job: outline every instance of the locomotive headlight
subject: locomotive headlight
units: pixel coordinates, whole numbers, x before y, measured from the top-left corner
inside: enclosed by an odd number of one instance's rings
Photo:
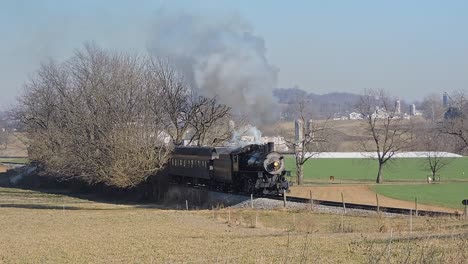
[[[270,153],[264,157],[263,162],[263,167],[265,171],[271,175],[279,175],[283,173],[284,171],[284,165],[283,156],[276,152],[272,152]]]

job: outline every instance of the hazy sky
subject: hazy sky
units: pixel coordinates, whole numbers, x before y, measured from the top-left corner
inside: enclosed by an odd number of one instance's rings
[[[151,37],[151,30],[159,9],[183,9],[209,18],[227,15],[237,15],[249,23],[256,35],[263,37],[270,63],[279,69],[278,87],[291,87],[296,85],[306,90],[318,93],[337,91],[359,92],[366,88],[384,88],[403,98],[418,99],[421,95],[468,88],[468,1],[406,1],[288,1],[194,1],[117,1],[113,0],[65,1],[40,1],[0,0],[0,105],[10,104],[14,101],[26,79],[37,69],[41,61],[51,58],[63,60],[72,55],[74,49],[80,48],[85,41],[95,41],[100,47],[135,52],[146,52],[148,42]]]

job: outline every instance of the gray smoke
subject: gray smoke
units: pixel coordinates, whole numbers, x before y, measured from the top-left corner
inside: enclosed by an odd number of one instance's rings
[[[276,86],[277,71],[267,60],[264,40],[253,33],[251,27],[237,16],[228,18],[218,19],[212,17],[208,18],[180,11],[175,12],[164,9],[158,12],[154,28],[149,44],[149,52],[155,56],[168,59],[182,71],[186,79],[201,95],[210,96],[218,96],[221,102],[231,107],[235,114],[246,116],[253,122],[258,123],[276,120],[277,113],[272,91]]]

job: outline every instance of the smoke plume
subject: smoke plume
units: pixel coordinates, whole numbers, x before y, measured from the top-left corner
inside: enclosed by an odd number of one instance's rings
[[[235,114],[247,116],[251,122],[262,123],[275,120],[277,116],[272,90],[276,87],[277,71],[267,60],[264,40],[254,34],[250,26],[240,18],[235,16],[221,19],[203,17],[181,11],[176,12],[163,9],[158,12],[155,24],[149,44],[149,52],[155,56],[168,59],[183,72],[186,80],[197,90],[200,95],[211,96],[217,96],[221,102],[231,107]]]

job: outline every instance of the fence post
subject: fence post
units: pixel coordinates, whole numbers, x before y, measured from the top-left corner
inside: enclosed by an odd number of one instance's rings
[[[346,213],[346,207],[343,194],[341,191],[341,196],[342,200],[343,208],[344,213]]]
[[[376,192],[376,199],[377,211],[378,215],[380,213],[380,209],[378,195]]]
[[[286,192],[283,192],[283,199],[284,197],[283,201],[284,207],[286,207],[287,197],[287,196]]]
[[[345,211],[342,211],[341,218],[341,232],[344,233],[344,219]]]
[[[415,198],[415,215],[417,218],[418,214],[418,200],[416,196]]]
[[[253,194],[251,194],[251,208],[253,209],[254,208],[253,201]]]
[[[466,203],[464,209],[464,219],[467,220],[468,218],[468,203]]]
[[[310,190],[310,210],[312,210],[313,206],[313,201],[312,190]]]
[[[188,200],[186,200],[186,208],[187,212],[189,209],[188,204]]]
[[[410,234],[412,234],[412,228],[413,230],[412,225],[413,224],[412,221],[413,210],[411,209],[410,209],[410,216],[409,214],[410,220]]]

